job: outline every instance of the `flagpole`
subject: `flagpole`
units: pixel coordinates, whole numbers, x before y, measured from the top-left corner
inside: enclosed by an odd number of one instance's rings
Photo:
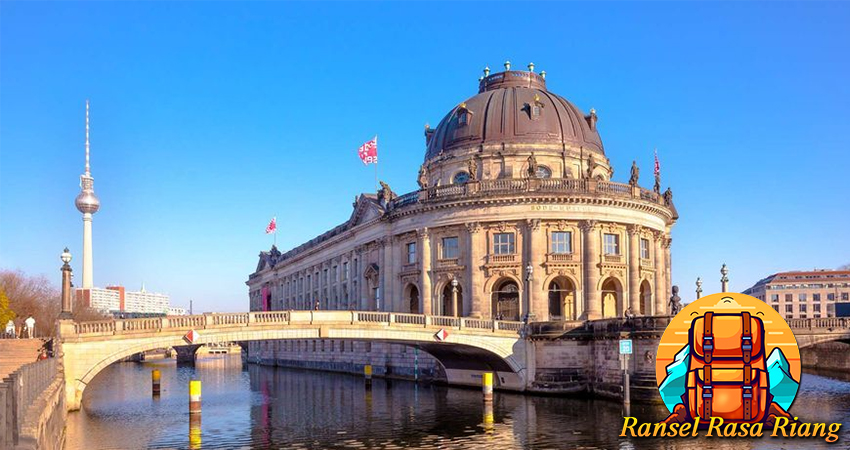
[[[375,190],[377,193],[378,189],[378,164],[377,145],[377,134],[374,139],[376,148],[375,151],[376,155],[375,168]]]
[[[276,247],[276,237],[277,233],[276,220],[276,214],[274,217],[275,223],[275,227],[273,235],[273,246]]]

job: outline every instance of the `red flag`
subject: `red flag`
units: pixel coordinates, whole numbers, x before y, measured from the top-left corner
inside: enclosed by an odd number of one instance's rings
[[[373,139],[363,144],[358,150],[358,155],[365,166],[372,163],[376,164],[378,163],[377,144],[377,135]]]
[[[266,234],[270,234],[276,232],[276,217],[273,217],[270,222],[265,231]]]
[[[657,150],[656,148],[655,153],[654,173],[656,176],[660,175],[660,167],[659,160],[657,154]]]

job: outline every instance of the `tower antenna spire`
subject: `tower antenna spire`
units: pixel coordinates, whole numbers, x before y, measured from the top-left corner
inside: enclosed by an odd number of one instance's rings
[[[85,163],[85,175],[90,177],[90,146],[89,133],[90,127],[89,114],[90,104],[89,99],[86,99],[86,125],[85,132],[86,130],[85,141],[85,150],[86,154]]]

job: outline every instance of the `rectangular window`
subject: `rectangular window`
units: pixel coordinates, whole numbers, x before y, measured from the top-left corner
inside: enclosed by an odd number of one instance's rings
[[[803,293],[802,293],[798,295],[798,297],[799,301],[803,302],[807,301],[807,294]]]
[[[647,261],[650,257],[650,247],[649,240],[647,239],[641,239],[640,242],[640,258],[643,259],[647,259]]]
[[[332,268],[331,277],[331,282],[335,284],[338,279],[338,270],[337,266],[333,266]]]
[[[347,280],[349,277],[349,264],[348,262],[344,262],[343,265],[343,280]]]
[[[499,255],[506,255],[515,253],[515,237],[514,233],[496,233],[494,236],[494,254]]]
[[[407,258],[407,262],[408,264],[412,264],[416,263],[416,243],[408,243],[407,245],[406,243]]]
[[[850,300],[850,293],[844,292],[845,293],[841,293],[841,299],[842,301],[846,301]]]
[[[806,313],[807,311],[807,304],[800,304],[799,307],[799,311],[802,313]]]
[[[785,294],[785,301],[788,302],[792,302],[793,300],[793,294]]]
[[[568,254],[572,253],[571,241],[572,233],[568,231],[561,231],[557,232],[551,232],[551,254]]]
[[[773,307],[778,313],[779,311],[779,305],[773,305]]]
[[[821,295],[818,293],[814,293],[812,296],[812,300],[815,302],[820,302],[821,300]]]
[[[786,313],[793,313],[793,305],[789,304],[786,304],[785,309]]]
[[[442,239],[442,259],[453,259],[458,258],[458,237],[446,237]]]
[[[604,236],[604,255],[620,255],[619,234],[610,234],[606,233]]]
[[[822,312],[821,311],[821,304],[819,303],[813,305],[813,312],[818,313]]]
[[[832,293],[828,293],[827,296],[827,300],[830,301],[834,301],[835,299],[835,295]]]
[[[779,302],[779,295],[777,294],[771,294],[771,301],[774,302]]]

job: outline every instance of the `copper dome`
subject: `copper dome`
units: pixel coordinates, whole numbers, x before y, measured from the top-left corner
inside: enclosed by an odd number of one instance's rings
[[[546,88],[545,78],[533,72],[519,71],[505,71],[488,76],[480,81],[478,94],[461,103],[449,112],[434,130],[426,130],[427,149],[425,160],[460,149],[491,144],[532,145],[549,144],[580,147],[604,154],[603,146],[599,135],[595,129],[595,114],[586,116],[576,107],[564,98],[550,92]]]

